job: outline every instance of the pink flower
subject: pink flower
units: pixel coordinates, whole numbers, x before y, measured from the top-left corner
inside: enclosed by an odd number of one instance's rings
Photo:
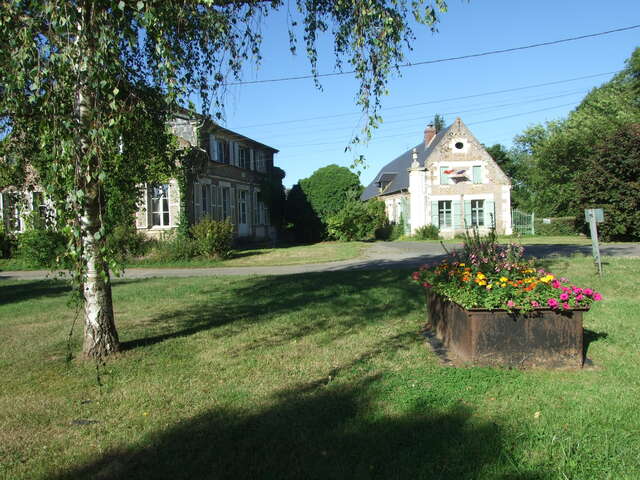
[[[561,284],[559,281],[554,279],[551,283],[552,287],[556,289],[559,288],[560,288]]]
[[[412,277],[413,280],[418,281],[420,277],[420,273],[418,272],[413,272]]]
[[[559,298],[563,301],[567,301],[569,299],[569,295],[566,293],[562,293]]]
[[[563,309],[567,310],[570,309],[570,305],[569,304],[565,302],[565,303],[562,304]]]
[[[602,300],[602,295],[600,293],[596,292],[593,295],[593,299],[594,301],[598,301]]]
[[[553,309],[557,308],[559,303],[558,302],[555,298],[552,298],[547,301],[548,306]]]
[[[570,281],[567,278],[563,277],[561,277],[560,280],[560,282],[564,283],[568,283]]]
[[[584,299],[584,295],[581,294],[583,293],[580,293],[575,297],[577,301],[582,301]]]
[[[425,288],[429,288],[433,286],[431,284],[427,282],[423,282],[422,285]]]
[[[589,288],[585,288],[583,291],[585,295],[590,296],[593,294],[593,290]]]
[[[536,301],[531,301],[531,305],[536,308],[540,306],[540,304]]]
[[[571,289],[568,287],[564,286],[561,288],[564,294],[568,294],[567,293],[571,292]]]
[[[573,286],[572,289],[573,289],[573,293],[576,294],[581,294],[583,290],[582,289],[582,288],[577,287]]]
[[[512,300],[508,300],[507,302],[507,306],[511,308],[511,307],[515,307],[516,303]]]

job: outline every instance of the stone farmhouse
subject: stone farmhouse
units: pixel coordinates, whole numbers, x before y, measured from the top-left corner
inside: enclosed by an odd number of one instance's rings
[[[186,195],[181,195],[180,184],[177,179],[172,179],[165,184],[144,186],[141,207],[136,215],[136,226],[138,230],[152,236],[158,236],[163,232],[177,227],[180,217],[181,197],[187,199],[186,211],[190,224],[194,224],[205,218],[218,220],[229,219],[234,225],[237,238],[265,239],[276,234],[270,224],[268,208],[261,198],[261,186],[273,169],[274,156],[278,150],[222,127],[208,119],[185,112],[175,117],[171,126],[183,147],[193,147],[200,153],[196,167],[186,184]]]
[[[474,136],[461,119],[457,118],[450,126],[437,133],[431,124],[424,132],[424,141],[384,166],[362,194],[361,200],[377,198],[385,202],[386,210],[389,220],[396,223],[405,222],[412,233],[424,225],[438,225],[442,237],[449,238],[465,231],[465,228],[477,227],[482,234],[495,226],[498,234],[511,234],[511,181]]]
[[[191,156],[195,161],[186,182],[181,182],[174,178],[163,184],[142,186],[140,207],[135,217],[137,230],[154,238],[179,226],[182,200],[186,199],[185,211],[190,224],[194,224],[205,218],[220,220],[229,219],[234,224],[236,237],[247,239],[260,239],[271,238],[276,234],[270,223],[269,209],[261,196],[261,188],[273,168],[274,155],[278,150],[222,127],[207,118],[184,111],[174,117],[171,126],[181,146],[196,154]],[[35,209],[39,210],[41,216],[51,215],[51,211],[36,182],[30,180],[27,191],[21,192],[11,188],[0,193],[0,215],[6,230],[20,232],[26,229],[26,217]],[[181,183],[186,190],[183,196],[180,189]]]

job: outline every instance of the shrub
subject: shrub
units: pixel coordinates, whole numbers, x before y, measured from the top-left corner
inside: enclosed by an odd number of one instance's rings
[[[198,254],[195,241],[194,239],[182,235],[178,235],[175,231],[164,233],[157,242],[152,254],[155,259],[167,261],[175,261],[188,260],[194,258]]]
[[[231,254],[233,241],[233,234],[234,228],[232,223],[228,220],[220,221],[205,219],[190,228],[194,240],[196,249],[199,254],[209,258],[226,258]]]
[[[38,229],[30,229],[18,235],[16,256],[23,261],[26,265],[31,267],[52,268],[60,266],[65,255],[67,242],[65,236],[61,233],[50,230]]]
[[[417,228],[414,237],[420,240],[435,240],[439,239],[439,230],[438,226],[434,225],[424,225],[424,226]]]
[[[536,218],[535,223],[535,234],[543,236],[572,235],[577,235],[579,229],[576,224],[576,217],[570,216],[572,217],[560,217],[550,218],[551,223],[544,223],[542,219]]]
[[[154,241],[138,231],[133,225],[117,225],[107,239],[107,248],[114,253],[117,258],[124,260],[128,257],[139,257],[147,254],[154,242]]]
[[[5,231],[2,225],[0,223],[0,258],[10,258],[15,250],[17,245],[15,236],[9,232]]]
[[[376,239],[376,233],[382,230],[388,223],[386,217],[384,203],[376,199],[365,202],[360,201],[356,199],[352,199],[336,214],[328,218],[327,223],[327,229],[330,236],[335,239],[343,241],[364,241]]]

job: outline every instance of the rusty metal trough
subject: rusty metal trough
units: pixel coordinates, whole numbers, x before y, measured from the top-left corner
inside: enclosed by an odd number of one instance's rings
[[[505,310],[466,309],[430,290],[426,290],[428,319],[439,340],[463,362],[478,365],[509,366],[514,367],[582,367],[584,361],[582,316],[586,309],[565,311],[557,311],[549,309],[538,309],[532,312],[523,314],[511,313]]]

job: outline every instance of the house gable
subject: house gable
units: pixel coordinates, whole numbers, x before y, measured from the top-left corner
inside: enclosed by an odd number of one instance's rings
[[[435,138],[429,151],[424,159],[424,165],[436,181],[439,176],[439,167],[450,167],[454,170],[459,171],[455,166],[470,167],[480,164],[483,168],[483,176],[487,179],[481,183],[505,185],[511,185],[509,178],[467,127],[458,117],[442,134]],[[467,180],[473,183],[472,172],[467,171]],[[461,179],[466,177],[457,177]]]

